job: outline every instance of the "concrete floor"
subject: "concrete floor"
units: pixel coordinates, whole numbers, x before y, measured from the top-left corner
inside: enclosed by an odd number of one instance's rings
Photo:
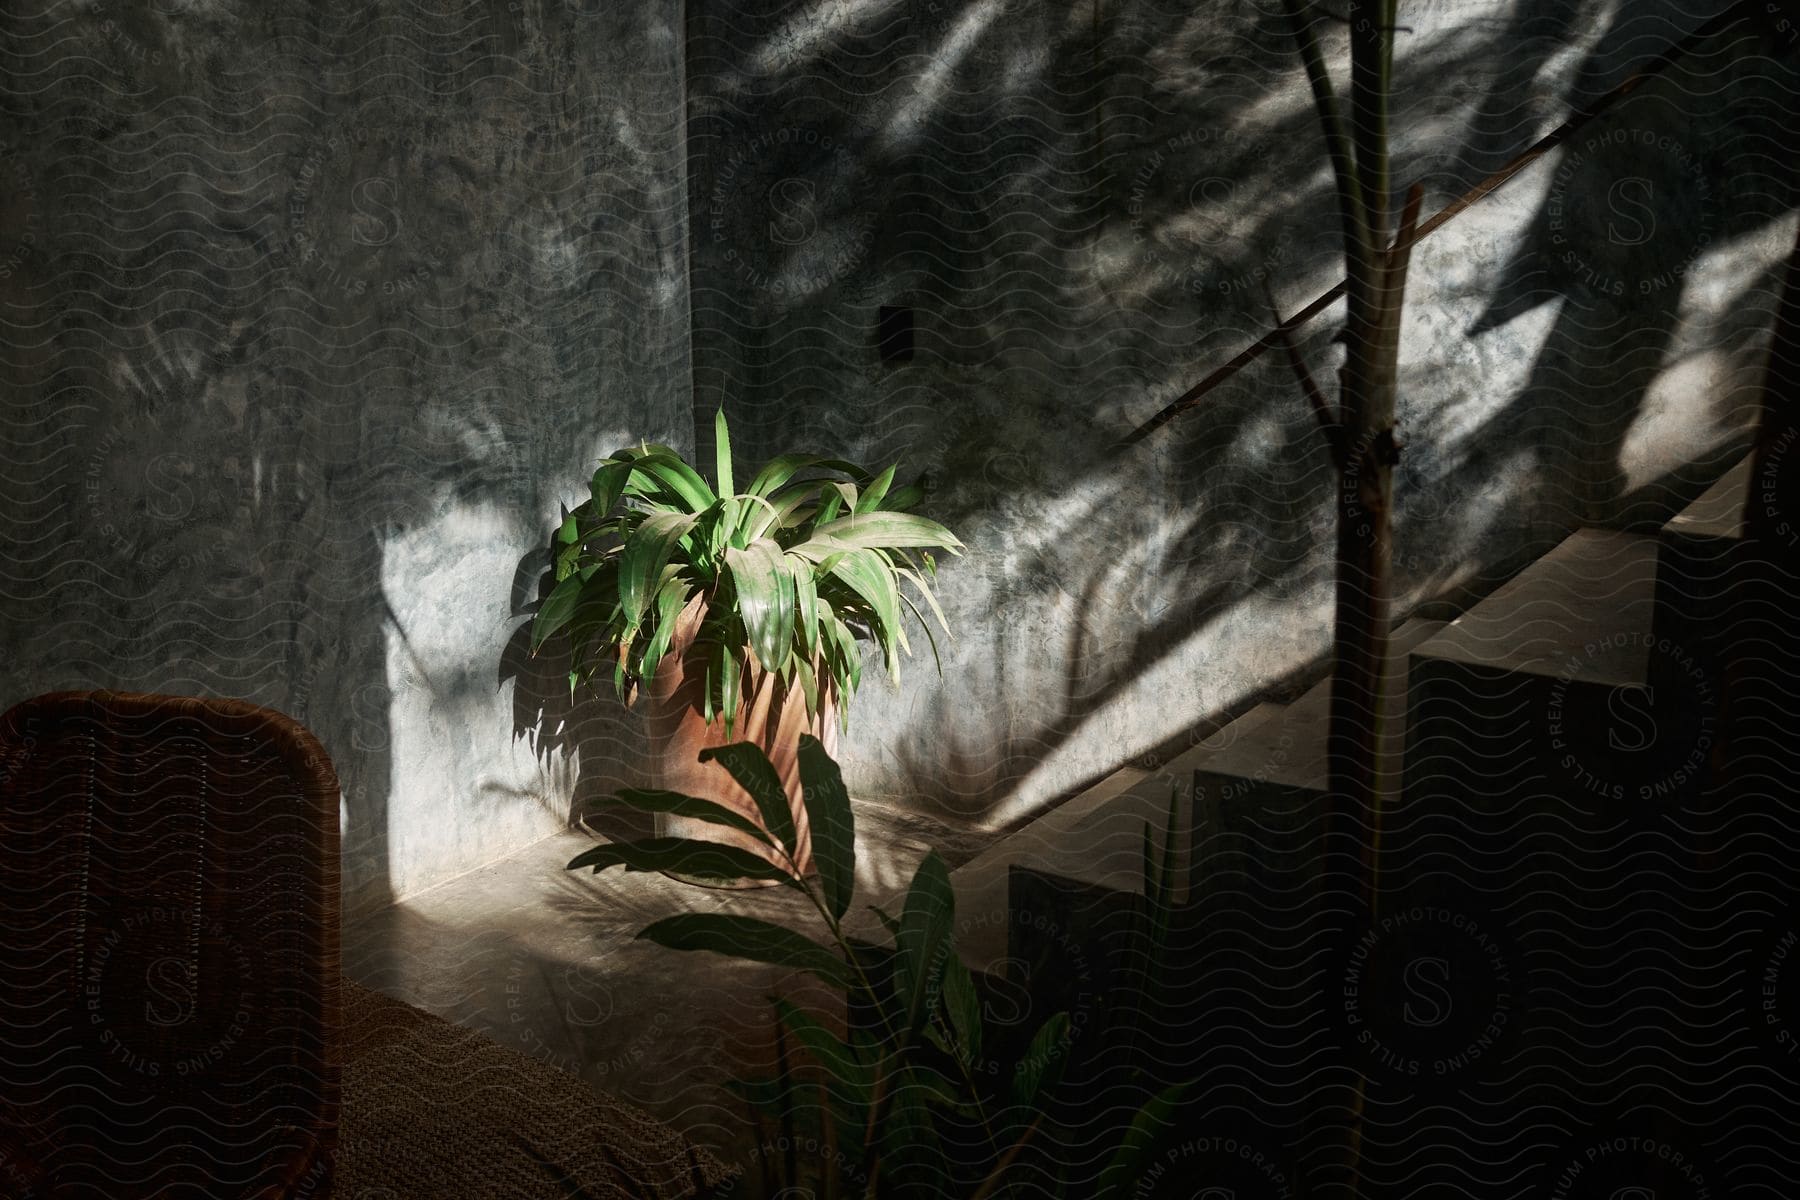
[[[468,1027],[583,1078],[599,1090],[636,1103],[729,1159],[747,1161],[758,1140],[742,1102],[726,1089],[730,1078],[768,1065],[766,1043],[769,993],[823,996],[809,978],[708,953],[672,951],[634,938],[640,929],[663,917],[686,911],[736,912],[766,918],[823,937],[816,915],[799,894],[784,888],[730,891],[693,888],[657,874],[567,872],[565,864],[595,840],[577,829],[555,835],[345,926],[344,970],[353,979]],[[857,801],[858,905],[896,901],[923,855],[934,847],[953,867],[974,857],[997,838],[873,804]]]

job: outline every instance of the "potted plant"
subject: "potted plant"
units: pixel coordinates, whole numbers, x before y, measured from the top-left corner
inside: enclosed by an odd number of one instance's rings
[[[559,632],[569,639],[572,692],[610,664],[615,688],[628,704],[647,693],[646,723],[654,788],[669,799],[658,815],[660,834],[723,842],[769,859],[767,836],[791,821],[799,843],[792,865],[804,875],[813,865],[797,760],[800,735],[811,734],[835,755],[838,730],[848,723],[845,703],[861,682],[861,641],[880,646],[889,676],[897,682],[901,650],[911,654],[902,614],[921,615],[907,583],[949,630],[927,581],[935,578],[934,548],[960,554],[961,543],[941,524],[906,511],[923,496],[917,484],[894,488],[894,466],[876,475],[843,460],[800,454],[783,454],[766,463],[742,493],[735,486],[727,424],[722,409],[716,416],[716,475],[713,485],[666,445],[623,449],[600,463],[588,498],[567,514],[555,536],[553,587],[536,613],[530,638],[533,655]],[[771,763],[754,793],[732,778],[731,741],[757,746]],[[743,818],[737,826],[696,819],[678,802],[684,797],[704,797]]]

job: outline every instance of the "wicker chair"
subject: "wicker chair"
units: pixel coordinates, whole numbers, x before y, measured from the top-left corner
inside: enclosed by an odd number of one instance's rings
[[[328,757],[307,730],[278,713],[243,702],[99,692],[51,694],[27,701],[0,717],[0,1134],[0,1196],[268,1198],[324,1196],[327,1191],[338,1116],[338,785]]]

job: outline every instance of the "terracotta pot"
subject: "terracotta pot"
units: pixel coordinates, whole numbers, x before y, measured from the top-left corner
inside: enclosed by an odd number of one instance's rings
[[[705,596],[695,596],[678,617],[671,646],[645,690],[645,721],[649,744],[652,786],[714,801],[763,827],[755,801],[718,762],[700,763],[701,750],[741,741],[754,742],[768,755],[783,783],[798,836],[798,864],[802,875],[813,872],[810,839],[798,769],[799,736],[811,732],[834,758],[837,752],[836,696],[828,674],[820,680],[821,702],[817,719],[807,717],[804,692],[796,685],[785,689],[777,676],[763,669],[747,651],[743,654],[742,697],[730,738],[720,717],[710,724],[704,721],[705,654],[692,644],[706,613]],[[730,844],[777,862],[776,856],[750,836],[724,826],[658,813],[657,834]],[[735,886],[760,886],[759,880]]]

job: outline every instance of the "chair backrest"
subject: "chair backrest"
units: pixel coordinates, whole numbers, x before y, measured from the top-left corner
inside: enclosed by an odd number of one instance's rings
[[[0,1196],[298,1197],[324,1194],[335,1139],[340,1073],[338,1025],[338,783],[323,748],[303,727],[279,713],[243,702],[103,692],[40,695],[0,715]]]

